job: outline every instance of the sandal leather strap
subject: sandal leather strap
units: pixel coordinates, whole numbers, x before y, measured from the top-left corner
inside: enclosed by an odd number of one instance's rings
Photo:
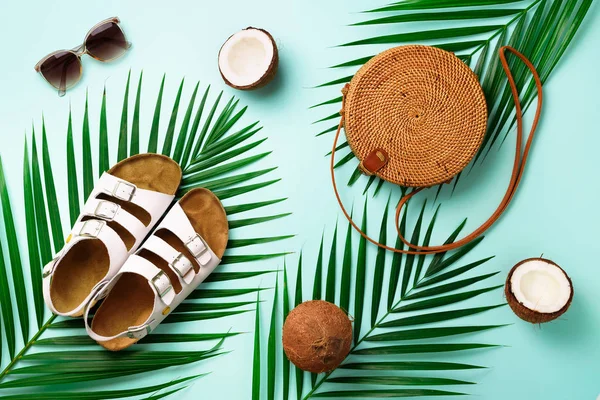
[[[133,248],[138,248],[148,232],[148,228],[138,219],[120,206],[120,205],[109,200],[103,200],[92,198],[84,205],[82,213],[85,216],[90,217],[109,222],[113,221],[117,223],[127,230],[135,238],[136,242]]]
[[[211,265],[216,259],[218,264],[220,260],[209,247],[205,240],[195,231],[187,216],[184,211],[177,202],[168,213],[168,218],[164,218],[158,226],[157,230],[165,229],[173,233],[183,242],[199,264],[201,269]]]
[[[128,251],[120,236],[104,221],[93,219],[76,223],[73,229],[68,242],[65,246],[55,257],[51,262],[44,266],[43,273],[43,294],[46,304],[49,305],[53,313],[64,316],[70,316],[80,314],[83,309],[90,299],[94,294],[93,289],[90,293],[76,308],[66,313],[60,312],[54,308],[50,293],[50,289],[54,272],[58,267],[66,254],[77,244],[85,240],[100,240],[107,249],[110,262],[109,272],[115,263],[122,263],[128,257]]]
[[[89,311],[92,307],[87,307],[85,313],[84,318],[86,330],[89,336],[96,341],[102,342],[124,337],[139,340],[155,329],[162,320],[158,321],[155,317],[156,314],[162,315],[163,310],[168,309],[176,297],[175,292],[169,279],[165,272],[144,258],[136,255],[131,255],[119,273],[107,284],[95,293],[90,303],[91,304],[105,296],[114,288],[120,278],[127,273],[132,273],[143,276],[148,282],[155,295],[153,309],[153,311],[148,319],[142,324],[135,326],[131,326],[127,330],[111,336],[104,336],[94,332],[92,328],[89,324]]]
[[[53,274],[66,254],[79,242],[86,239],[98,239],[102,241],[108,250],[110,261],[109,269],[103,281],[107,281],[114,276],[130,254],[135,252],[154,225],[158,222],[170,205],[175,196],[149,190],[141,189],[133,184],[108,173],[104,173],[97,182],[69,236],[65,245],[44,268],[43,273],[44,278],[43,285],[45,302],[56,315],[70,316],[79,314],[94,294],[91,291],[82,304],[67,313],[58,312],[53,305],[50,294],[50,287]],[[126,202],[130,202],[144,209],[151,216],[151,222],[146,226],[138,219],[115,202],[96,198],[101,194],[107,195]],[[114,221],[130,232],[137,242],[128,250],[123,240],[106,222]],[[82,220],[87,217],[93,219]]]
[[[175,196],[169,195],[163,193],[139,188],[135,185],[105,172],[100,178],[94,190],[90,196],[90,199],[96,196],[97,194],[102,193],[112,196],[124,201],[130,202],[139,206],[145,210],[150,214],[152,219],[149,225],[152,226],[161,218],[165,210],[169,207]]]
[[[144,258],[137,255],[130,256],[120,272],[96,295],[99,299],[111,291],[122,274],[127,273],[135,273],[143,276],[147,279],[155,294],[154,308],[152,313],[144,324],[130,327],[125,331],[111,337],[105,337],[97,334],[90,328],[86,317],[86,329],[91,338],[99,342],[107,341],[120,337],[126,337],[140,339],[152,331],[194,290],[207,278],[221,261],[210,248],[205,241],[194,229],[183,209],[176,203],[155,230],[167,229],[177,236],[194,256],[200,267],[197,273],[191,268],[187,271],[176,263],[178,259],[183,262],[179,252],[162,239],[153,234],[141,247],[156,254],[169,263],[171,268],[177,273],[177,269],[182,268],[185,284],[182,284],[182,290],[176,294],[166,273]],[[189,277],[193,278],[187,282]],[[90,311],[88,307],[86,314]]]
[[[191,283],[195,275],[193,263],[186,257],[184,253],[178,251],[163,239],[153,234],[143,245],[144,249],[152,252],[160,257],[167,262],[168,266],[176,273],[182,285],[186,285]]]

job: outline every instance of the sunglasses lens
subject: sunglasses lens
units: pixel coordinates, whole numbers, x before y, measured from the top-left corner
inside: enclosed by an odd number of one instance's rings
[[[61,51],[49,56],[40,67],[40,72],[49,83],[56,88],[63,91],[69,88],[79,80],[81,71],[79,58],[73,53],[66,51]]]
[[[102,61],[109,61],[122,55],[127,50],[128,45],[123,32],[119,26],[113,22],[108,22],[97,27],[88,34],[85,45],[89,54]]]

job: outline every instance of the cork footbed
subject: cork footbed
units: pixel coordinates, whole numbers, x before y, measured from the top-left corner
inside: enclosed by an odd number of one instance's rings
[[[105,244],[98,239],[87,239],[76,244],[59,263],[53,276],[50,288],[50,294],[52,303],[58,312],[67,313],[78,307],[90,293],[94,286],[105,277],[109,269],[109,256]],[[160,192],[170,195],[175,195],[181,180],[182,173],[178,164],[166,156],[155,154],[140,154],[121,161],[107,172],[112,175],[132,183],[139,188]],[[107,195],[99,195],[98,198],[129,205],[125,209],[130,212],[146,225],[150,223],[149,214],[138,206],[115,199]],[[130,232],[114,221],[107,224],[118,233],[129,250],[135,243],[135,239]],[[82,312],[74,316],[82,316]]]
[[[131,273],[125,273],[120,278],[96,312],[92,324],[92,330],[101,336],[113,336],[125,331],[130,327],[137,326],[144,324],[153,312],[155,295],[146,279],[139,275]],[[209,190],[201,188],[190,191],[181,199],[179,203],[190,221],[196,232],[200,234],[218,258],[222,258],[226,248],[228,239],[228,224],[225,210],[217,197]],[[167,274],[175,290],[178,294],[182,289],[177,277],[164,260],[150,251],[143,249],[137,254],[147,259]],[[184,255],[195,264],[194,259],[179,238],[169,231],[161,230],[155,233]],[[98,343],[110,351],[119,351],[137,342],[137,339],[123,338],[119,338],[104,342]],[[195,265],[194,269],[198,271],[199,266]]]

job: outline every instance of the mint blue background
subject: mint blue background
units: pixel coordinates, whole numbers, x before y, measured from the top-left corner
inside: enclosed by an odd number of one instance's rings
[[[380,4],[364,0],[256,1],[231,0],[214,2],[194,1],[13,2],[0,4],[2,54],[0,68],[0,152],[7,175],[20,233],[24,239],[21,185],[21,169],[24,131],[30,132],[31,120],[39,127],[42,111],[46,119],[55,171],[64,171],[66,120],[70,102],[73,109],[76,132],[80,129],[85,90],[89,88],[92,127],[97,127],[100,93],[105,82],[108,90],[111,139],[115,143],[122,92],[127,72],[131,67],[135,78],[142,68],[149,100],[142,103],[142,116],[147,126],[162,72],[167,72],[166,105],[172,102],[179,80],[184,76],[188,79],[187,96],[196,80],[240,97],[250,107],[246,121],[260,119],[272,153],[265,164],[280,166],[276,173],[283,180],[268,192],[272,196],[290,197],[274,210],[294,212],[290,217],[254,228],[260,234],[297,233],[297,237],[272,249],[297,251],[303,247],[307,261],[314,261],[323,230],[329,238],[339,214],[330,189],[325,153],[329,150],[331,136],[315,138],[314,133],[326,126],[312,127],[311,122],[336,110],[308,110],[309,106],[337,95],[337,88],[318,90],[309,87],[345,74],[324,67],[372,53],[374,49],[329,47],[374,33],[386,33],[391,27],[350,28],[345,25],[362,18],[354,12]],[[597,259],[600,218],[598,207],[598,149],[600,145],[598,122],[600,83],[599,72],[600,8],[594,4],[569,50],[545,87],[545,110],[522,187],[505,217],[494,227],[470,257],[497,256],[477,272],[502,271],[494,280],[501,285],[510,267],[523,258],[544,255],[562,265],[572,277],[576,294],[571,308],[560,320],[538,328],[517,319],[507,307],[473,318],[467,322],[486,324],[513,323],[508,327],[472,336],[473,341],[503,344],[508,347],[474,353],[455,359],[491,367],[486,371],[457,376],[478,381],[478,385],[464,388],[484,399],[569,399],[594,400],[600,393],[600,268]],[[80,84],[61,99],[33,70],[33,65],[49,51],[79,45],[88,29],[101,19],[118,15],[133,46],[128,56],[108,65],[84,58],[84,76]],[[281,63],[278,79],[266,89],[252,93],[237,93],[223,84],[216,66],[217,50],[230,34],[249,25],[270,29],[279,44]],[[252,350],[251,333],[228,340],[225,346],[231,353],[209,361],[159,372],[143,378],[131,377],[105,389],[120,387],[133,379],[149,384],[195,373],[212,372],[179,395],[184,399],[246,399],[250,397]],[[443,199],[438,241],[464,217],[469,216],[468,228],[475,226],[494,209],[507,183],[513,154],[514,132],[499,152],[493,151],[481,168],[466,178],[451,199]],[[241,316],[186,328],[196,331],[253,331],[253,312]],[[503,299],[499,290],[477,298],[473,304],[493,304]],[[360,198],[361,185],[343,191],[347,203]],[[66,200],[66,181],[57,180],[58,197]],[[384,204],[388,188],[373,203],[372,211]],[[272,286],[274,276],[257,279],[256,285]],[[377,225],[380,212],[373,211],[371,221]],[[282,267],[281,260],[260,267]],[[351,170],[347,168],[338,173],[346,178]],[[269,312],[269,301],[263,303],[263,313]],[[288,264],[296,265],[294,255]]]

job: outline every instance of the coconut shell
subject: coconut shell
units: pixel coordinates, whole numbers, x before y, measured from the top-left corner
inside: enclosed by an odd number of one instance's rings
[[[303,302],[290,312],[283,326],[282,340],[285,353],[289,360],[300,369],[314,373],[328,372],[336,369],[349,353],[352,340],[352,326],[347,314],[334,304],[321,300]]]
[[[565,313],[570,306],[573,298],[574,291],[571,279],[563,269],[557,264],[550,260],[542,258],[530,258],[522,261],[515,265],[509,272],[505,285],[505,296],[510,307],[519,318],[531,323],[536,324],[548,322],[556,319]],[[563,273],[569,282],[571,289],[570,297],[566,304],[558,311],[551,313],[542,313],[528,308],[518,301],[512,290],[511,283],[512,275],[519,266],[527,262],[536,260],[541,261],[554,265],[559,268]]]
[[[249,85],[241,86],[235,85],[228,80],[223,73],[219,67],[219,71],[225,83],[229,86],[236,89],[241,90],[254,90],[266,86],[275,76],[278,69],[279,62],[278,49],[275,41],[271,34],[267,31],[263,29],[251,27],[249,27],[243,30],[255,29],[253,30],[258,30],[266,34],[271,41],[273,46],[273,56],[270,64],[267,70],[264,75],[255,82]],[[229,40],[234,35],[231,35],[224,43],[219,52],[219,57],[223,47]]]

